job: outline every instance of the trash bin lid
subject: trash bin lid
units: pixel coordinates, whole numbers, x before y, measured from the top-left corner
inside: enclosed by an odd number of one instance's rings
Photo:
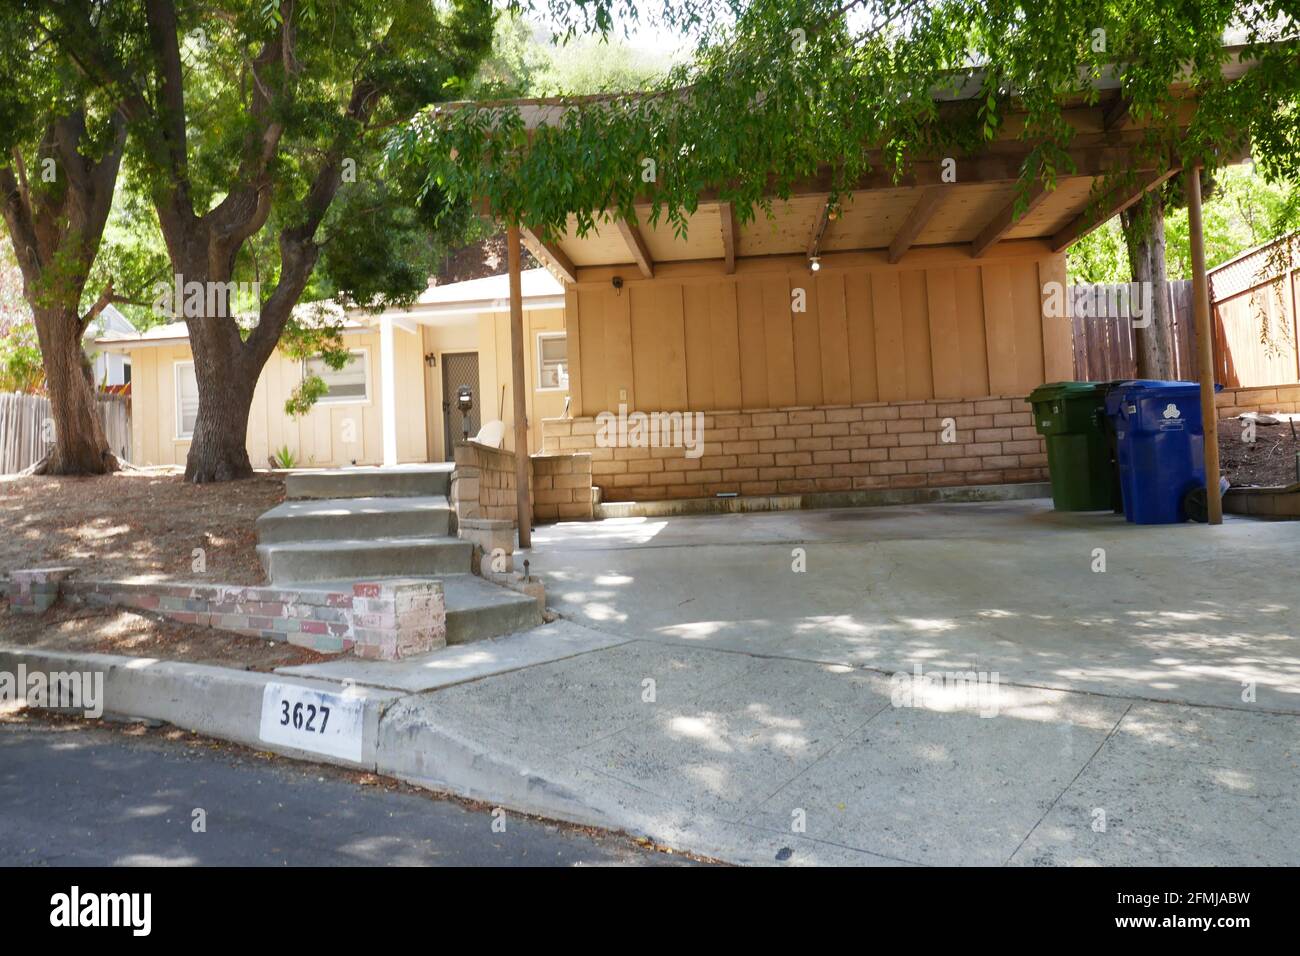
[[[1036,388],[1028,396],[1027,400],[1030,404],[1056,400],[1067,397],[1076,398],[1091,396],[1103,391],[1108,387],[1108,383],[1074,381],[1062,381],[1064,382],[1047,383]]]
[[[1199,396],[1200,388],[1199,383],[1182,381],[1150,380],[1129,380],[1115,385],[1108,391],[1106,401],[1106,413],[1111,416],[1115,416],[1121,407],[1141,399],[1165,398],[1178,399]],[[1216,392],[1221,387],[1216,385]]]

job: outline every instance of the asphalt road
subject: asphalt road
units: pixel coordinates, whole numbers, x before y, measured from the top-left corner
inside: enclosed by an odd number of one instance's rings
[[[373,778],[368,786],[358,774],[266,756],[197,738],[170,740],[157,733],[134,735],[79,724],[0,723],[0,865],[61,866],[136,865],[332,866],[362,865],[499,866],[666,865],[683,862],[682,858],[641,848],[623,838],[588,833],[509,814],[500,817],[505,832],[493,832],[493,810],[472,808]],[[207,832],[195,832],[196,810],[202,809]]]

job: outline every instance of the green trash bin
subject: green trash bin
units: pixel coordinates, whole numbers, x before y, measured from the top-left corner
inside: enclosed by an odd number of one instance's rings
[[[1065,511],[1097,511],[1113,509],[1114,476],[1111,450],[1105,427],[1104,405],[1111,384],[1067,381],[1045,384],[1035,389],[1027,398],[1033,409],[1036,430],[1046,439],[1049,474],[1055,509]]]

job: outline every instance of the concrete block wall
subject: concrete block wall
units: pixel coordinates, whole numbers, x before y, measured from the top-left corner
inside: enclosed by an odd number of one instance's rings
[[[1044,441],[1033,428],[1032,413],[1023,397],[999,396],[965,400],[933,400],[704,413],[703,454],[692,460],[681,447],[600,447],[597,439],[600,428],[594,417],[545,420],[546,447],[591,454],[592,483],[600,488],[605,501],[655,500],[714,496],[719,493],[746,495],[794,494],[872,489],[936,487],[1043,481],[1048,476]],[[942,441],[945,418],[954,420],[953,442]]]
[[[587,452],[565,453],[535,454],[531,459],[533,514],[537,521],[569,519],[592,519],[594,515],[592,495],[593,479],[591,454]],[[543,428],[552,420],[545,420]]]
[[[512,452],[488,447],[474,442],[464,442],[456,446],[456,466],[452,480],[452,501],[459,524],[477,519],[517,521],[515,457]],[[531,455],[529,465],[530,491],[535,521],[593,518],[592,483],[592,456],[584,451],[553,451]],[[568,422],[568,419],[545,419],[544,428],[554,422]]]
[[[453,480],[453,501],[458,521],[467,518],[506,519],[515,520],[517,508],[515,457],[512,452],[469,441],[457,444],[455,451],[455,470]]]
[[[1300,384],[1274,386],[1226,389],[1216,394],[1216,406],[1220,418],[1231,417],[1247,411],[1291,413],[1300,412]]]

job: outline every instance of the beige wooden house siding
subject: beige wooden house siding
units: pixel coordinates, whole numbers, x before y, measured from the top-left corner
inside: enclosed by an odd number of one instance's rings
[[[1051,254],[1043,242],[1008,243],[975,264],[963,250],[915,249],[903,265],[889,266],[881,253],[842,254],[814,275],[801,258],[789,257],[739,261],[735,275],[725,275],[715,263],[660,264],[654,279],[640,279],[630,267],[585,268],[568,292],[570,373],[575,415],[593,415],[626,404],[631,410],[706,411],[1023,395],[1044,382],[1072,377],[1071,330],[1067,319],[1046,319],[1042,310],[1043,283],[1066,281],[1064,256]],[[795,289],[806,291],[806,312],[791,309]],[[621,291],[610,284],[615,273],[625,280]]]
[[[456,325],[420,326],[416,335],[396,327],[395,340],[398,456],[400,463],[444,460],[442,371],[444,353],[478,352],[482,422],[498,417],[503,384],[506,389],[504,408],[507,448],[514,447],[508,313],[484,313]],[[380,338],[378,331],[348,332],[344,341],[349,348],[366,350],[369,375],[368,399],[361,403],[319,404],[298,420],[284,413],[284,403],[301,377],[300,365],[275,352],[258,380],[249,419],[247,445],[254,468],[266,467],[268,457],[285,444],[296,454],[299,467],[382,463],[382,432]],[[133,349],[133,460],[139,464],[184,465],[190,442],[176,437],[175,363],[193,360],[187,343]],[[538,389],[538,333],[566,331],[563,309],[525,311],[528,354],[526,370],[531,451],[542,446],[542,419],[562,415],[567,390]],[[425,354],[437,355],[437,365],[429,366],[425,361]]]
[[[301,365],[276,351],[266,365],[257,384],[250,413],[247,446],[253,467],[266,467],[268,457],[285,444],[294,452],[301,467],[380,463],[382,459],[381,382],[379,332],[346,333],[344,341],[349,348],[365,350],[369,376],[367,400],[359,403],[320,403],[304,416],[295,419],[284,412],[284,403],[301,377]],[[132,351],[133,377],[133,447],[136,464],[184,465],[190,441],[176,437],[176,363],[193,359],[187,344],[142,347]],[[403,413],[398,416],[398,457],[401,462],[427,461],[423,362],[420,336],[396,329],[395,346],[398,404]]]
[[[480,314],[478,325],[478,334],[480,346],[480,385],[483,395],[483,422],[500,416],[505,425],[505,449],[514,450],[513,404],[509,313],[504,312]],[[568,390],[538,389],[538,334],[545,332],[565,332],[565,312],[561,309],[540,309],[524,311],[524,326],[527,343],[525,365],[530,451],[535,452],[542,448],[543,436],[542,419],[562,416]],[[573,344],[571,340],[568,345],[571,368],[573,360]],[[504,404],[501,399],[503,386],[505,391]]]

